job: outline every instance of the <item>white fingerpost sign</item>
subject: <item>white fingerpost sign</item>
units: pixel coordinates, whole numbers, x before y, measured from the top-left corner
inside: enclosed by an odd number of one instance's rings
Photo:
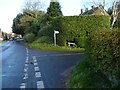
[[[54,29],[54,44],[56,47],[56,34],[59,34],[59,31],[55,31]]]

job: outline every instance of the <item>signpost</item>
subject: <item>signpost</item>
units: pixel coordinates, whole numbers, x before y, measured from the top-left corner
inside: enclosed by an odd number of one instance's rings
[[[59,31],[55,31],[54,29],[54,44],[56,47],[56,34],[59,34]]]

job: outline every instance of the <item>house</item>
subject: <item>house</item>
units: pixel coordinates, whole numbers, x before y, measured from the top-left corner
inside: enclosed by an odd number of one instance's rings
[[[92,6],[92,9],[88,10],[87,7],[84,13],[81,9],[81,14],[79,15],[109,15],[102,5],[97,6],[99,7]]]

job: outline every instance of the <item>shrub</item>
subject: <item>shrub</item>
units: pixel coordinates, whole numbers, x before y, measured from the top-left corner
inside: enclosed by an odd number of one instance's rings
[[[51,28],[51,24],[46,25],[48,24],[45,25],[47,26],[44,26],[40,29],[38,33],[38,37],[46,36],[53,37],[53,29]]]
[[[95,69],[99,70],[108,76],[108,78],[112,78],[112,80],[115,84],[116,80],[118,80],[119,82],[120,76],[120,31],[118,30],[115,30],[111,31],[101,31],[92,33],[88,36],[86,45],[86,49],[88,57],[91,61],[92,62],[96,65],[97,68]],[[116,85],[119,83],[118,81]],[[114,81],[115,79],[115,82]]]
[[[79,38],[75,38],[75,43],[76,43],[78,47],[84,48],[85,46],[85,37],[77,37]]]
[[[106,88],[111,87],[111,83],[104,74],[99,71],[96,71],[94,67],[95,67],[90,61],[89,59],[83,59],[85,60],[81,60],[74,68],[71,73],[70,80],[68,82],[68,87],[71,88]]]
[[[33,33],[29,33],[24,36],[25,41],[30,42],[30,43],[34,41],[35,39],[35,35]]]
[[[34,42],[41,43],[45,43],[52,44],[53,42],[53,38],[52,38],[48,36],[43,36],[39,38]]]

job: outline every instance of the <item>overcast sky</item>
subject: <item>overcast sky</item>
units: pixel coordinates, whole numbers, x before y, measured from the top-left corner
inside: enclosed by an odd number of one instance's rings
[[[0,0],[0,29],[1,27],[2,31],[7,32],[11,32],[12,29],[11,29],[13,21],[13,20],[16,16],[18,13],[22,12],[22,10],[24,3],[25,0]],[[64,16],[79,15],[80,13],[80,9],[89,8],[90,10],[90,8],[93,3],[90,2],[93,2],[93,0],[58,0],[59,1],[62,8],[61,9],[63,13]],[[45,10],[48,8],[48,7],[51,0],[41,0],[45,5],[44,11]],[[113,0],[106,0],[106,7],[110,7],[111,4],[109,3]],[[96,2],[100,1],[98,2],[102,3],[103,0],[94,0]]]

